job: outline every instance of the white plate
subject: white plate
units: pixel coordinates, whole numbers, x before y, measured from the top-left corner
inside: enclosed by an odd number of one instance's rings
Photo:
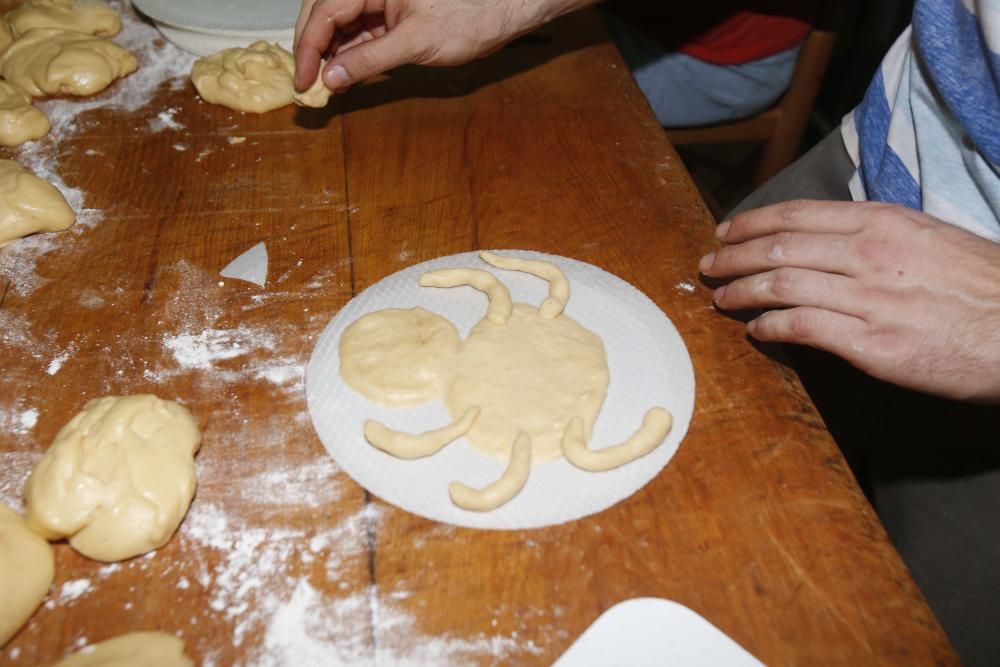
[[[182,50],[201,56],[205,56],[213,54],[228,48],[245,47],[260,39],[270,43],[276,43],[291,52],[294,35],[293,30],[254,33],[248,32],[239,32],[229,33],[221,32],[209,33],[174,27],[167,24],[162,24],[154,21],[157,27],[166,39]]]
[[[500,250],[501,254],[554,261],[566,274],[573,290],[565,313],[604,339],[610,369],[609,393],[592,432],[596,448],[623,441],[638,428],[648,408],[661,405],[673,413],[674,425],[664,444],[645,457],[617,469],[601,473],[584,472],[562,459],[534,468],[524,489],[513,500],[492,512],[476,513],[453,506],[446,487],[457,479],[477,488],[486,485],[500,476],[505,465],[472,449],[463,438],[431,457],[410,461],[397,459],[369,445],[363,437],[363,421],[370,417],[402,431],[420,432],[446,425],[451,420],[441,401],[416,408],[391,408],[371,403],[340,380],[338,345],[342,330],[366,313],[386,308],[423,307],[452,321],[463,337],[485,315],[486,297],[470,287],[435,289],[419,287],[419,275],[432,269],[470,267],[490,270],[509,287],[514,301],[540,305],[547,293],[547,283],[528,274],[491,268],[472,252],[435,259],[397,272],[365,290],[337,313],[320,336],[306,370],[306,391],[310,415],[319,437],[341,468],[368,491],[403,509],[434,520],[467,527],[498,529],[534,528],[568,522],[603,510],[637,492],[667,465],[687,431],[694,407],[694,375],[690,357],[678,332],[660,309],[630,284],[594,266],[571,259],[534,252]]]
[[[764,667],[761,662],[697,613],[676,602],[657,598],[638,598],[620,603],[609,609],[595,621],[552,667],[709,667]]]
[[[302,3],[297,0],[132,0],[132,4],[143,13],[161,24],[200,32],[253,33],[266,33],[293,29]]]

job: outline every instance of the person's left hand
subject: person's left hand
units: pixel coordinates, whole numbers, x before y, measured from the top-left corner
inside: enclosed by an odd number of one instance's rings
[[[715,303],[722,309],[770,308],[747,325],[749,334],[758,340],[805,344],[834,353],[874,376],[906,387],[953,398],[1000,402],[1000,245],[906,207],[875,203],[797,201],[747,211],[720,225],[716,232],[725,245],[718,251],[702,257],[699,267],[705,276],[735,279],[715,291]]]

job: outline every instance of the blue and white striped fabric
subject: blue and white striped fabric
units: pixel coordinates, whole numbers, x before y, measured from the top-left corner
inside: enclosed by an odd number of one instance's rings
[[[875,200],[906,205],[990,239],[1000,241],[1000,0],[916,0],[912,23],[886,55],[861,104],[843,120],[842,129],[845,144],[858,170],[850,184],[854,200]]]

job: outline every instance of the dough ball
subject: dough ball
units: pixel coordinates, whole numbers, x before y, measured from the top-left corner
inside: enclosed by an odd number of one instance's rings
[[[347,384],[370,400],[387,405],[415,405],[439,399],[442,395],[456,359],[461,341],[456,328],[447,319],[418,307],[411,309],[388,309],[374,312],[362,317],[348,327],[341,336],[339,350],[341,375]]]
[[[184,642],[176,636],[161,632],[148,631],[125,634],[84,648],[58,662],[54,667],[192,667],[195,663],[184,654]]]
[[[462,346],[446,391],[445,403],[453,418],[474,406],[481,406],[481,413],[465,436],[473,447],[505,462],[520,431],[530,435],[533,464],[542,464],[562,457],[561,438],[572,417],[582,418],[587,441],[606,395],[609,379],[607,358],[601,338],[565,315],[552,319],[542,318],[537,307],[514,303],[513,315],[502,326],[485,319],[474,326]]]
[[[104,0],[26,0],[22,5],[6,14],[6,19],[17,35],[22,35],[34,28],[57,28],[76,31],[93,35],[114,36],[121,30],[122,24],[119,15]]]
[[[295,67],[293,55],[276,44],[270,44],[264,41],[257,41],[246,48],[240,47],[230,48],[197,60],[191,69],[191,80],[199,94],[205,101],[240,111],[256,113],[265,113],[295,103],[305,106],[321,107],[326,105],[330,95],[320,79],[307,91],[298,95],[294,88],[294,75]]]
[[[50,122],[43,112],[32,106],[32,97],[21,89],[4,81],[0,81],[0,145],[9,146],[16,146],[30,140],[39,138],[45,135],[50,129]]]
[[[2,17],[0,17],[0,53],[4,52],[10,45],[14,39],[12,31],[6,20]]]
[[[0,648],[23,626],[47,594],[53,580],[54,564],[52,549],[46,541],[30,530],[20,516],[8,507],[0,504],[0,601]]]
[[[66,229],[75,222],[75,214],[61,193],[52,185],[28,172],[17,162],[10,160],[0,160],[0,248],[19,238],[36,232],[59,231]]]
[[[80,32],[55,28],[37,28],[29,31],[15,41],[0,57],[0,76],[36,97],[48,95],[93,95],[105,89],[115,80],[136,70],[138,66],[135,56],[126,49],[109,40]]]
[[[200,445],[200,432],[190,412],[178,404],[148,394],[122,397],[107,397],[91,401],[58,432],[55,441],[31,473],[24,489],[28,525],[50,541],[67,537],[71,546],[86,557],[108,562],[126,559],[161,547],[170,539],[185,515],[195,492],[194,455]]]

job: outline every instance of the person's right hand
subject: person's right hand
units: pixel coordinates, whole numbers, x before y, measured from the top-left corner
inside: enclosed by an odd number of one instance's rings
[[[321,59],[329,57],[322,74],[325,85],[334,92],[342,92],[353,84],[403,64],[459,65],[495,51],[509,41],[568,11],[591,3],[596,0],[538,0],[530,3],[519,0],[304,0],[295,30],[296,86],[301,92],[315,82]]]

